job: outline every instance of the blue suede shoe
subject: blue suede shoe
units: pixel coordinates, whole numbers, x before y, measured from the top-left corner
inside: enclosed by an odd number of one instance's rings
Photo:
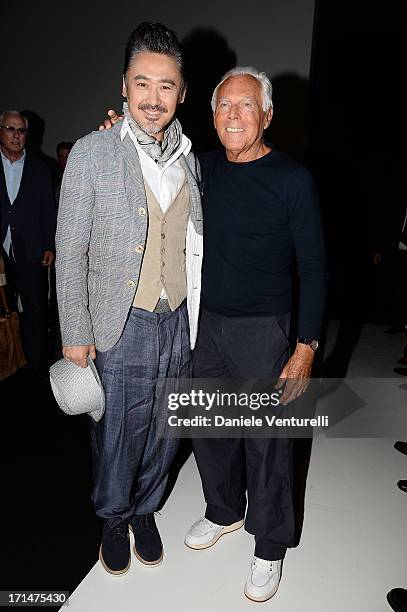
[[[116,576],[124,574],[129,570],[130,564],[130,543],[127,522],[122,522],[111,528],[106,520],[103,527],[103,533],[102,542],[99,553],[99,558],[105,570],[109,573]]]
[[[134,535],[134,553],[139,561],[148,566],[155,566],[161,564],[163,557],[163,547],[160,535],[157,528],[155,521],[154,513],[140,515],[134,515],[131,520],[130,525]]]

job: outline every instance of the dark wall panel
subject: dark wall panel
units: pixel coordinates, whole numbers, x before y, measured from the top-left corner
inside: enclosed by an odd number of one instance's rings
[[[56,143],[61,140],[74,140],[95,128],[109,107],[121,108],[121,75],[124,45],[130,32],[141,20],[161,21],[175,30],[181,39],[187,38],[193,62],[198,68],[193,72],[195,90],[186,110],[194,134],[208,132],[208,110],[203,117],[198,110],[195,117],[191,99],[202,98],[202,85],[210,84],[219,76],[219,68],[228,68],[231,62],[256,65],[274,77],[287,74],[301,82],[308,79],[311,44],[314,0],[255,0],[249,3],[221,2],[214,0],[137,2],[133,0],[123,0],[119,3],[91,0],[19,2],[3,0],[0,24],[0,47],[3,60],[0,95],[0,108],[30,109],[46,121],[43,151],[53,156]],[[277,91],[276,96],[276,131],[279,107]],[[211,97],[208,91],[204,104]]]

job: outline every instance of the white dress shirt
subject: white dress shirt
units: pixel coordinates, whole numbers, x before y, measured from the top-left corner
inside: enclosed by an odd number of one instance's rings
[[[164,214],[176,198],[184,183],[185,177],[185,173],[178,160],[183,153],[186,157],[191,149],[191,141],[184,134],[182,135],[181,144],[161,169],[158,164],[144,151],[130,127],[127,119],[125,116],[120,134],[122,142],[127,133],[132,140],[135,146],[139,156],[143,176],[152,191]],[[160,299],[167,299],[166,292],[162,289]]]
[[[126,118],[124,118],[121,133],[121,141],[128,133],[137,150],[139,157],[144,178],[158,201],[164,214],[168,208],[177,196],[184,182],[185,176],[184,170],[179,163],[176,163],[181,154],[187,156],[191,149],[191,142],[183,133],[181,144],[171,157],[162,168],[145,152],[132,131]]]

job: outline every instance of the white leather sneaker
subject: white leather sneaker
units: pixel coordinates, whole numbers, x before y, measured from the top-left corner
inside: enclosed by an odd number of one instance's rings
[[[281,576],[281,570],[282,560],[271,561],[261,559],[255,556],[251,564],[251,567],[246,582],[244,593],[250,600],[258,602],[264,602],[271,598],[277,591]]]
[[[184,541],[187,546],[194,549],[205,549],[215,544],[222,535],[236,530],[242,527],[244,523],[244,519],[227,526],[224,526],[213,523],[204,517],[202,517],[192,525],[187,534]]]

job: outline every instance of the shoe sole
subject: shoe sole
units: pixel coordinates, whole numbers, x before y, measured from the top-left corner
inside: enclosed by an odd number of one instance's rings
[[[276,594],[280,585],[280,580],[278,584],[275,588],[271,593],[271,594],[266,597],[255,597],[254,595],[250,595],[246,590],[246,588],[245,587],[244,594],[246,595],[247,599],[250,599],[250,601],[254,601],[257,603],[261,603],[270,599]]]
[[[144,565],[149,566],[156,566],[161,565],[161,564],[163,560],[163,551],[159,559],[154,561],[147,561],[141,557],[136,548],[136,546],[134,542],[133,549],[134,554],[139,561]],[[133,530],[131,525],[129,522],[129,528],[133,533]]]
[[[187,542],[187,539],[184,540],[185,545],[190,548],[196,550],[200,550],[208,548],[214,545],[218,541],[221,536],[225,534],[230,533],[239,529],[243,526],[245,520],[241,520],[228,526],[225,526],[219,534],[214,539],[207,543],[203,544],[194,545]]]
[[[276,593],[279,587],[283,574],[283,563],[281,566],[281,571],[279,581],[277,585],[273,591],[272,590],[271,594],[264,598],[256,598],[255,596],[251,596],[247,591],[245,586],[244,593],[244,595],[250,600],[257,603],[261,603],[267,601],[273,597]]]
[[[244,593],[244,595],[250,600],[257,603],[261,603],[267,601],[273,597],[276,593],[278,589],[279,585],[279,583],[277,586],[271,594],[266,597],[260,598],[259,598],[249,595],[245,588]]]
[[[163,560],[163,551],[159,559],[154,561],[147,561],[141,557],[136,548],[135,543],[133,546],[133,551],[137,559],[144,565],[148,567],[160,566]]]
[[[102,565],[106,571],[110,574],[114,576],[121,576],[127,573],[129,570],[131,562],[130,558],[129,561],[125,569],[119,570],[112,570],[106,563],[103,558],[102,551],[102,545],[99,550],[99,559]]]

